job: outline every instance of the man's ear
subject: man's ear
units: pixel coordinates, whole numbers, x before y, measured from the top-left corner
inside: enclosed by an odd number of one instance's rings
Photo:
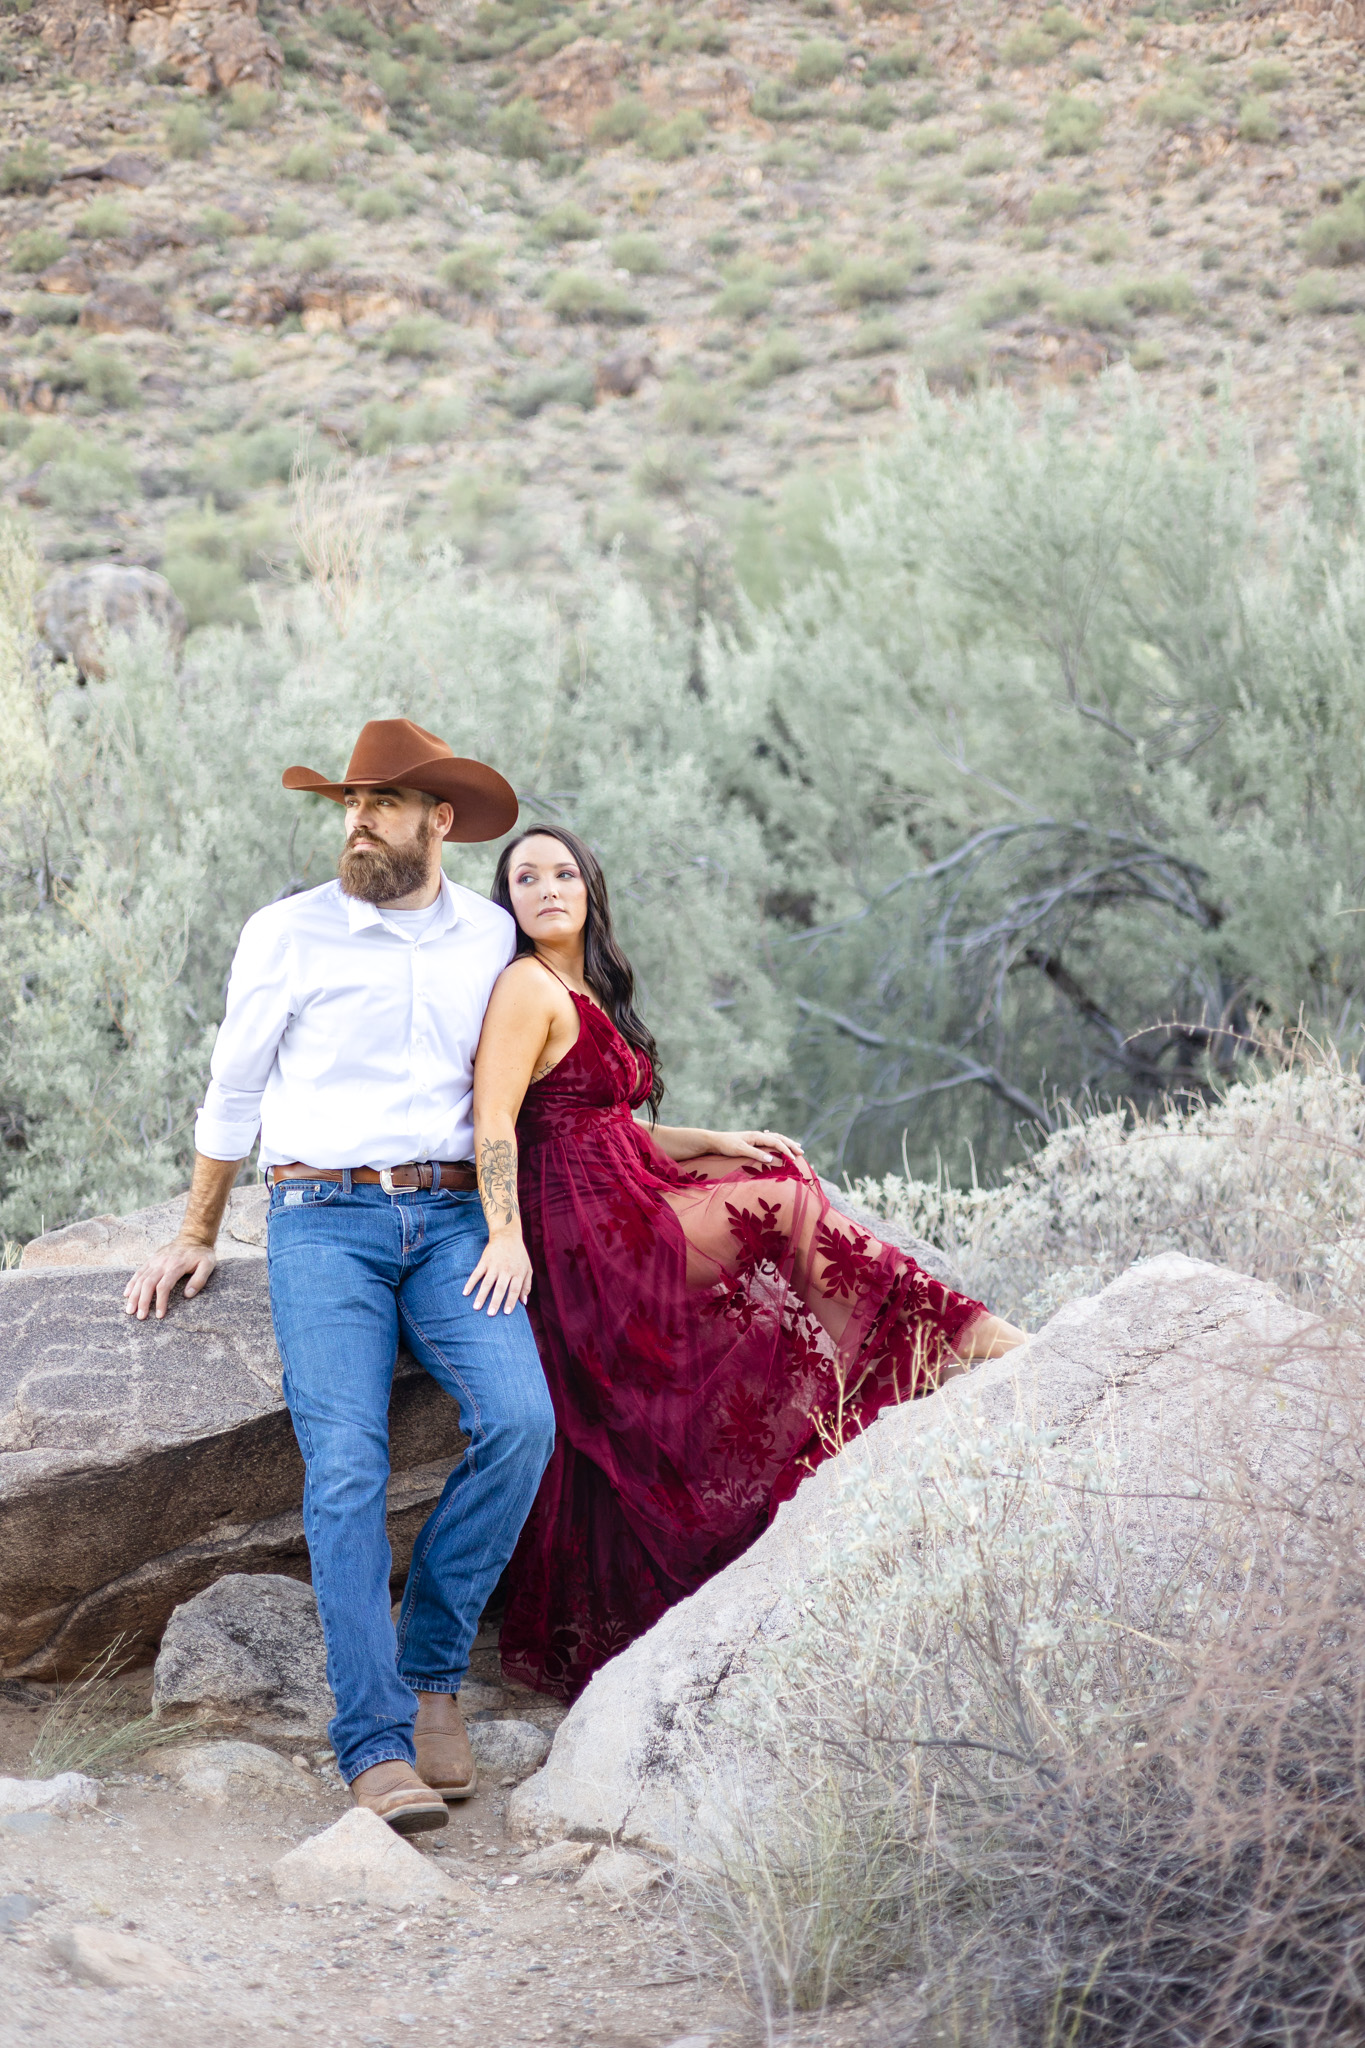
[[[443,841],[454,820],[454,807],[447,802],[441,802],[436,805],[432,813],[433,828]]]

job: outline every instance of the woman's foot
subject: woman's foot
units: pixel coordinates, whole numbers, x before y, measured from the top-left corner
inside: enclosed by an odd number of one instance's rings
[[[470,1797],[477,1789],[477,1772],[469,1739],[457,1698],[452,1694],[419,1692],[415,1737],[418,1769],[422,1777],[444,1800],[455,1801]]]
[[[443,1798],[404,1760],[382,1762],[362,1772],[349,1783],[354,1804],[374,1813],[401,1836],[441,1828],[448,1824],[448,1816]]]

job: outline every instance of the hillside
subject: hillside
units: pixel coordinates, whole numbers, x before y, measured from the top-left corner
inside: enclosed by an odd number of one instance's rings
[[[386,516],[495,570],[551,579],[576,547],[620,548],[648,579],[701,606],[719,601],[732,559],[752,590],[770,589],[782,546],[810,527],[816,479],[896,427],[898,382],[922,369],[940,390],[1004,381],[1033,409],[1061,389],[1087,419],[1101,416],[1103,368],[1126,360],[1185,429],[1228,399],[1253,429],[1268,493],[1288,487],[1301,412],[1355,391],[1365,342],[1365,212],[1351,182],[1360,175],[1361,10],[1264,7],[1047,9],[812,0],[668,7],[520,0],[389,8],[148,8],[40,0],[0,18],[0,93],[10,145],[0,165],[2,493],[24,508],[52,562],[103,558],[164,568],[197,623],[256,616],[250,586],[292,562],[288,477],[298,454],[349,473]]]

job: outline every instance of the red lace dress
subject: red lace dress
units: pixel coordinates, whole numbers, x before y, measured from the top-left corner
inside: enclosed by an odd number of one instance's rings
[[[557,1444],[510,1566],[501,1658],[508,1677],[572,1700],[597,1669],[755,1540],[804,1474],[888,1406],[932,1389],[945,1354],[983,1306],[948,1290],[910,1260],[834,1211],[807,1165],[752,1169],[718,1158],[674,1164],[631,1113],[647,1096],[651,1075],[598,1006],[575,993],[580,1035],[567,1056],[528,1091],[517,1127],[522,1217],[535,1275],[530,1311],[557,1417]]]

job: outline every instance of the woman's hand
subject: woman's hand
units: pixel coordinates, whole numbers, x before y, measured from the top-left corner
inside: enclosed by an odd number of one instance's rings
[[[704,1150],[708,1153],[763,1165],[772,1165],[781,1156],[798,1161],[804,1156],[802,1144],[776,1132],[762,1130],[741,1132],[712,1132],[707,1134],[708,1141]]]
[[[501,1307],[505,1315],[513,1313],[516,1306],[529,1298],[533,1277],[531,1263],[518,1226],[512,1224],[493,1231],[463,1290],[466,1297],[478,1286],[478,1291],[473,1306],[477,1312],[488,1298],[487,1314],[493,1317]]]

